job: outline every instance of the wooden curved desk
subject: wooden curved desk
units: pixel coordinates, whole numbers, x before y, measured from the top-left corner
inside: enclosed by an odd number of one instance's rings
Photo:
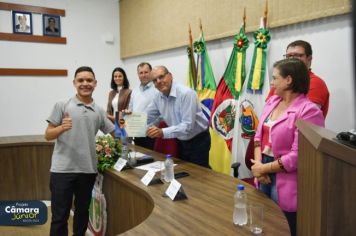
[[[106,172],[103,189],[106,198],[108,207],[108,236],[125,232],[123,235],[251,235],[248,228],[234,226],[232,222],[233,206],[233,197],[238,183],[245,184],[249,202],[261,202],[265,208],[264,235],[289,235],[288,225],[283,213],[275,203],[253,187],[233,177],[217,173],[211,170],[180,160],[174,160],[177,165],[175,172],[185,171],[189,172],[190,176],[178,180],[182,185],[189,199],[174,202],[162,196],[169,184],[161,184],[149,186],[144,186],[140,180],[146,172],[136,169],[126,170],[119,172],[112,170]],[[137,147],[137,151],[151,154],[156,159],[163,159],[163,155]]]
[[[0,174],[0,200],[50,200],[49,181],[49,171],[54,143],[46,141],[42,135],[32,135],[28,136],[0,137],[0,165],[1,169]]]
[[[239,180],[190,163],[179,160],[174,160],[177,165],[175,172],[184,171],[190,172],[190,176],[178,180],[182,185],[189,199],[180,201],[172,201],[168,198],[162,197],[162,193],[166,190],[168,184],[144,186],[140,180],[146,172],[136,169],[127,170],[120,172],[111,169],[105,173],[103,189],[106,198],[108,219],[107,236],[120,234],[125,235],[251,235],[248,228],[234,226],[232,222],[233,206],[233,197],[238,183],[245,184],[249,202],[257,202],[264,205],[264,235],[289,235],[289,230],[287,222],[283,213],[275,203],[253,187]],[[48,181],[50,160],[54,142],[46,142],[42,136],[22,136],[20,137],[6,137],[0,138],[0,165],[3,169],[0,180],[0,200],[49,199]],[[137,151],[150,154],[157,159],[162,159],[163,155],[142,148],[136,147]],[[27,178],[31,179],[27,183],[16,185]],[[18,174],[18,179],[10,178],[14,173]],[[9,167],[4,170],[4,165]]]

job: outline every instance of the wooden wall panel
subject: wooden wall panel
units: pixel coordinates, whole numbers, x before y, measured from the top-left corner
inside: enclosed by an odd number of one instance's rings
[[[299,130],[298,178],[298,198],[297,231],[298,235],[309,236],[355,235],[356,230],[356,186],[355,182],[356,178],[356,150],[340,143],[335,139],[336,133],[320,127],[301,121],[297,121],[297,126]]]
[[[120,35],[121,45],[120,50],[122,58],[126,58],[183,46],[188,45],[188,24],[191,24],[194,39],[199,38],[199,19],[201,19],[204,32],[204,36],[207,41],[236,35],[242,22],[243,10],[246,6],[247,22],[246,31],[251,32],[259,28],[260,22],[260,18],[264,15],[266,0],[178,0],[180,1],[172,0],[120,0]],[[272,28],[321,18],[336,15],[351,13],[351,5],[350,0],[273,0],[268,1],[268,27]]]
[[[0,76],[66,76],[68,75],[68,71],[64,69],[35,69],[15,68],[0,68]]]
[[[297,221],[306,227],[298,228],[298,235],[312,236],[315,235],[323,235],[320,231],[322,223],[321,218],[322,205],[320,200],[323,196],[322,186],[323,170],[322,168],[323,164],[322,160],[316,151],[305,137],[300,135],[299,138],[299,157],[302,157],[304,161],[298,161],[298,176],[303,176],[303,178],[298,178],[298,205],[303,205],[303,208],[298,208]],[[303,191],[301,191],[301,186],[303,186]]]
[[[329,205],[325,206],[325,212],[328,216],[323,225],[326,231],[322,235],[326,235],[330,236],[337,235],[354,235],[356,227],[355,223],[356,221],[356,216],[355,212],[356,208],[356,167],[352,165],[341,162],[333,157],[326,154],[325,158],[329,161],[326,169],[324,170],[329,174],[325,184],[329,186],[328,190],[325,194],[326,201]],[[352,157],[356,159],[356,156]]]
[[[19,143],[18,145],[6,144],[2,143],[2,138],[0,138],[0,164],[1,168],[0,175],[0,200],[50,200],[49,181],[49,171],[51,162],[51,158],[53,150],[53,143],[44,141],[36,145],[32,143]]]
[[[62,44],[66,44],[67,41],[65,37],[55,37],[36,35],[29,35],[19,34],[5,33],[1,33],[0,31],[0,40],[11,41],[33,42],[42,43],[51,43]]]
[[[141,223],[149,216],[153,209],[154,205],[153,201],[148,194],[114,175],[109,171],[105,176],[103,186],[103,191],[105,194],[107,206],[108,223],[107,228],[107,235],[116,235],[124,232]]]
[[[26,11],[41,14],[50,14],[54,15],[65,16],[65,10],[60,9],[48,8],[43,7],[26,5],[18,4],[14,4],[10,3],[0,2],[0,9],[2,10],[6,10],[13,11],[11,10],[18,11]]]

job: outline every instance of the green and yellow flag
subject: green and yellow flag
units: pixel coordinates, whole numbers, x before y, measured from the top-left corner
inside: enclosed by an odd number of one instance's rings
[[[193,41],[192,39],[191,28],[189,24],[189,43],[187,47],[188,65],[187,82],[186,81],[187,86],[195,90],[196,90],[196,67],[194,58],[193,47]]]
[[[243,179],[253,177],[250,168],[252,164],[248,158],[245,158],[251,139],[253,139],[258,123],[258,118],[262,113],[265,102],[265,98],[270,90],[267,60],[268,43],[271,37],[266,26],[267,16],[267,2],[266,7],[265,16],[261,18],[260,27],[254,34],[254,43],[255,47],[250,72],[249,81],[243,87],[243,91],[240,95],[238,102],[234,127],[234,132],[232,150],[232,162],[238,162],[241,164],[239,168],[239,178]],[[253,153],[249,153],[248,157],[253,155]]]
[[[255,47],[252,62],[249,78],[248,85],[248,90],[255,92],[261,92],[264,84],[264,80],[265,76],[267,63],[266,64],[267,52],[267,47],[270,40],[270,34],[268,29],[266,28],[264,23],[262,21],[260,28],[253,34]]]
[[[195,90],[202,105],[203,112],[210,121],[210,115],[216,90],[216,84],[208,53],[204,39],[202,27],[200,24],[201,33],[200,31],[200,36],[199,40],[194,42],[194,51],[197,56],[196,65],[197,63],[196,74],[196,86]]]

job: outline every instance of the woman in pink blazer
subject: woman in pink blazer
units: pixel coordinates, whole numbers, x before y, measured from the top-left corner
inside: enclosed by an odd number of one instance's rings
[[[275,201],[281,208],[284,212],[288,221],[292,235],[296,235],[297,186],[298,137],[298,130],[295,124],[298,119],[306,121],[320,126],[324,126],[324,118],[320,108],[306,97],[309,87],[309,76],[307,67],[301,60],[292,58],[278,61],[274,64],[271,86],[275,89],[275,95],[270,98],[266,103],[255,135],[255,151],[252,170],[257,185],[261,191],[265,193]]]

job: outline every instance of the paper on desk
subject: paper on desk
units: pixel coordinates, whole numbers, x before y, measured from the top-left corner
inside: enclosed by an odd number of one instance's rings
[[[147,171],[152,171],[156,172],[160,171],[164,169],[164,162],[162,161],[157,161],[147,164],[135,167],[135,168]],[[174,164],[175,167],[178,164]]]
[[[142,158],[146,156],[150,156],[148,155],[143,153],[132,151],[128,154],[132,157],[136,157],[138,159]]]

